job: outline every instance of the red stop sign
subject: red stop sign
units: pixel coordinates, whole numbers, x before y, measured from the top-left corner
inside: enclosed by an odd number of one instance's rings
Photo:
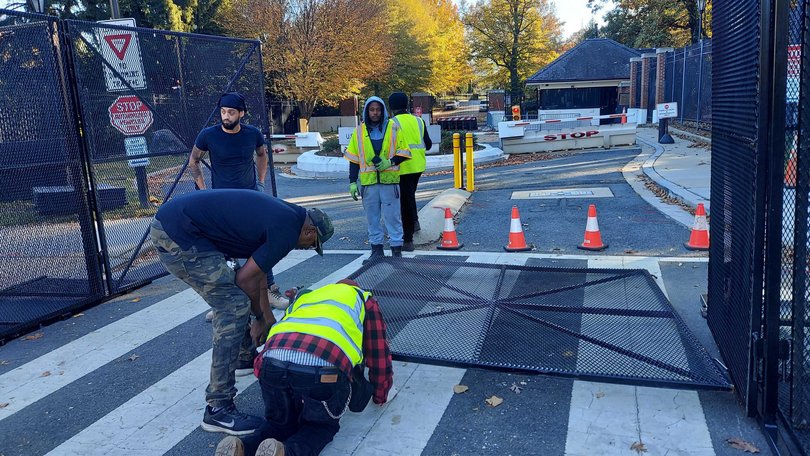
[[[116,99],[109,108],[110,123],[118,130],[125,135],[139,135],[144,133],[153,124],[153,114],[146,105],[136,96],[130,95],[128,96],[121,96]]]

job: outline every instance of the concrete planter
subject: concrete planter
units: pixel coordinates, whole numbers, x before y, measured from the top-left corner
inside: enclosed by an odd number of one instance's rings
[[[336,178],[348,176],[349,168],[349,162],[341,157],[327,157],[319,156],[312,152],[303,152],[292,169],[297,176],[319,178]],[[481,145],[485,148],[474,152],[475,164],[486,164],[502,160],[504,156],[502,149],[492,147],[486,144]],[[453,155],[428,155],[426,159],[426,172],[448,169],[453,168]]]

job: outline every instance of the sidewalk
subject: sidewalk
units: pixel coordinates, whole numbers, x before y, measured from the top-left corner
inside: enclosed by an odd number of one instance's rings
[[[711,150],[703,147],[689,147],[695,143],[675,135],[676,131],[671,129],[670,133],[674,140],[675,144],[658,144],[658,128],[639,128],[637,133],[638,143],[651,153],[642,166],[642,170],[645,175],[667,190],[670,194],[679,198],[690,207],[695,208],[698,203],[703,203],[707,212],[710,213]]]

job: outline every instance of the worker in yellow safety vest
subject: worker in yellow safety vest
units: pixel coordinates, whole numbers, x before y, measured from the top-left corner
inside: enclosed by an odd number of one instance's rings
[[[220,442],[215,452],[216,456],[313,456],[319,454],[340,429],[340,419],[347,411],[361,412],[371,400],[378,405],[386,404],[393,381],[392,358],[386,335],[386,327],[379,305],[374,297],[349,278],[344,280],[312,290],[290,290],[293,301],[286,310],[284,317],[269,330],[266,344],[254,362],[254,371],[259,380],[267,420],[257,431],[242,437],[228,436]],[[368,381],[364,368],[368,366]]]
[[[418,212],[416,202],[416,194],[419,178],[426,168],[426,151],[432,148],[433,144],[428,134],[426,122],[420,118],[407,112],[408,104],[408,98],[406,94],[401,92],[394,92],[388,98],[390,110],[401,127],[400,135],[406,142],[411,153],[411,158],[400,165],[400,192],[401,214],[403,229],[403,251],[414,251],[414,245],[413,238],[415,231],[419,231]]]
[[[388,233],[392,256],[402,257],[403,233],[400,204],[400,164],[412,157],[405,140],[400,134],[401,127],[396,119],[389,119],[385,104],[381,98],[373,96],[366,100],[363,110],[362,123],[355,129],[343,157],[350,162],[349,173],[350,185],[349,189],[351,197],[356,200],[361,196],[367,219],[369,241],[372,250],[370,260],[384,256],[383,246],[385,233],[380,222],[381,216]]]

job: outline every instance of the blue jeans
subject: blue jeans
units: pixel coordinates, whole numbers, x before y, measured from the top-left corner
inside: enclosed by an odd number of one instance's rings
[[[361,187],[362,202],[366,213],[368,226],[369,243],[373,245],[384,245],[384,233],[382,219],[389,236],[390,247],[401,247],[403,243],[403,230],[401,212],[399,184],[375,184]]]

